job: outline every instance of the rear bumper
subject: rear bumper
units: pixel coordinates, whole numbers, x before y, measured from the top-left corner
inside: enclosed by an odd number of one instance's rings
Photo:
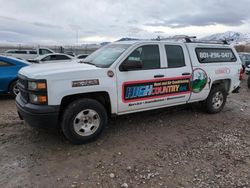
[[[27,122],[30,126],[34,127],[45,128],[58,128],[59,126],[59,106],[51,106],[45,105],[47,106],[38,105],[34,105],[29,103],[25,104],[20,97],[20,95],[19,94],[16,98],[16,103],[17,109],[20,119],[22,119]]]

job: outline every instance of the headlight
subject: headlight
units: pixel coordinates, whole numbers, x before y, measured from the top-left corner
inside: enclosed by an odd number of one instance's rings
[[[29,102],[33,104],[47,104],[47,96],[45,95],[33,94],[29,94]]]
[[[36,90],[46,90],[47,86],[46,85],[46,81],[29,81],[28,84],[28,89],[33,91]]]
[[[47,87],[46,80],[32,80],[28,82],[29,101],[30,103],[34,104],[43,105],[48,103],[47,91]]]

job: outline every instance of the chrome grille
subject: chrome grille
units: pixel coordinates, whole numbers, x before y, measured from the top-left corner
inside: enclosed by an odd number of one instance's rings
[[[28,101],[28,94],[27,90],[28,86],[28,80],[19,76],[18,79],[18,86],[20,91],[21,99],[25,102],[27,103]]]

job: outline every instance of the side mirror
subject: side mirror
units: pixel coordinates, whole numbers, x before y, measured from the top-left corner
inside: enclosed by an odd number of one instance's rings
[[[127,60],[123,62],[120,67],[120,71],[128,71],[142,69],[143,66],[142,61]]]

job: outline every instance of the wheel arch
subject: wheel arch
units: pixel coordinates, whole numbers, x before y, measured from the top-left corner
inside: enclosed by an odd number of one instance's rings
[[[78,99],[85,98],[93,99],[98,101],[99,102],[104,106],[107,111],[107,113],[110,117],[112,111],[111,102],[110,96],[108,92],[104,91],[101,91],[97,92],[92,92],[80,94],[76,94],[65,96],[62,98],[60,108],[60,114],[62,114],[62,113],[67,106],[72,102]]]
[[[218,86],[218,85],[223,86],[224,86],[225,89],[227,93],[229,93],[231,86],[231,79],[219,79],[221,80],[216,80],[212,82],[212,84],[211,88]]]

